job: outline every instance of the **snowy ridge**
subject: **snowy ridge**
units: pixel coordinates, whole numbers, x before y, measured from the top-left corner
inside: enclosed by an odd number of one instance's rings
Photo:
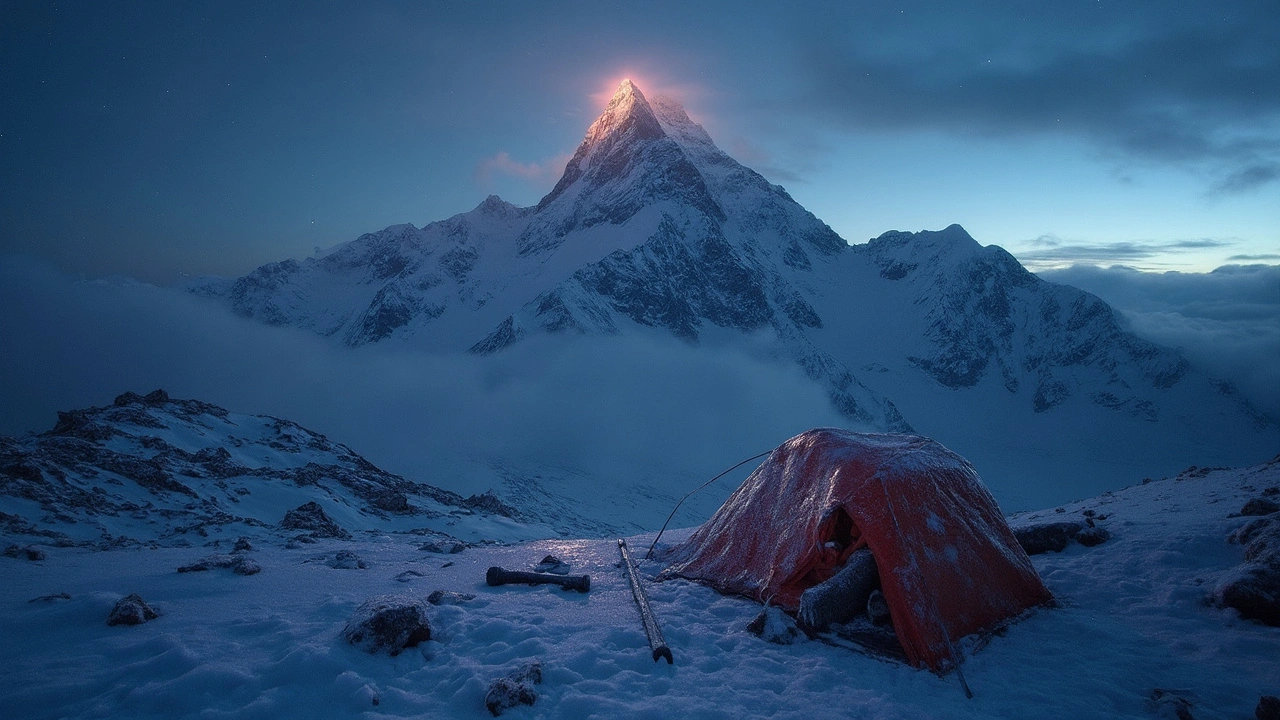
[[[385,472],[347,448],[288,420],[239,414],[198,400],[174,400],[161,390],[142,396],[126,392],[108,406],[59,413],[58,424],[46,433],[18,438],[0,437],[0,527],[6,535],[45,538],[58,544],[112,547],[203,544],[211,539],[289,532],[279,524],[290,510],[314,501],[345,531],[410,531],[420,534],[453,536],[466,540],[516,540],[549,535],[547,527],[527,524],[520,514],[490,494],[468,497]]]

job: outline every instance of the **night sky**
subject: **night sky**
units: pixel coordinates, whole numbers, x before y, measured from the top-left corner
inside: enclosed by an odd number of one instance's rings
[[[1207,2],[727,3],[383,2],[36,3],[0,1],[0,246],[88,277],[121,274],[163,284],[205,273],[239,275],[264,262],[302,256],[396,222],[423,224],[474,208],[490,192],[525,206],[545,195],[620,78],[631,77],[647,94],[666,93],[681,100],[723,149],[777,183],[852,243],[892,230],[937,229],[958,221],[983,244],[1001,244],[1035,270],[1079,263],[1204,272],[1224,264],[1280,262],[1280,2]]]

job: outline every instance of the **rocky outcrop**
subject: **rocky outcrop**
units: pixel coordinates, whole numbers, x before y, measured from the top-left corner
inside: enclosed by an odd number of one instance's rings
[[[280,524],[282,528],[290,530],[304,530],[313,537],[328,538],[350,539],[351,535],[326,514],[322,507],[316,501],[310,501],[286,513]]]

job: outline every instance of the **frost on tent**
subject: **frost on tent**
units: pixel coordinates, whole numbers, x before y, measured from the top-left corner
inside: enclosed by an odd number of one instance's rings
[[[989,630],[1052,598],[1012,533],[996,503],[968,462],[931,439],[908,434],[867,434],[835,429],[816,429],[798,435],[777,448],[697,532],[665,555],[671,564],[663,574],[702,581],[723,592],[743,595],[770,604],[815,623],[829,623],[870,610],[879,615],[886,605],[901,654],[912,665],[942,672],[959,661],[953,647],[964,636]]]

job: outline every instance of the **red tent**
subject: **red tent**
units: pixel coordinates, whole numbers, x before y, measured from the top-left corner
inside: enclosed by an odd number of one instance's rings
[[[875,558],[897,636],[910,663],[941,671],[953,662],[950,646],[964,636],[987,629],[1034,606],[1051,601],[1051,597],[971,464],[932,439],[905,434],[864,434],[835,429],[813,429],[785,442],[742,484],[708,522],[665,556],[672,562],[666,573],[703,581],[724,592],[740,594],[796,612],[802,591],[830,577],[856,548],[869,547]]]

